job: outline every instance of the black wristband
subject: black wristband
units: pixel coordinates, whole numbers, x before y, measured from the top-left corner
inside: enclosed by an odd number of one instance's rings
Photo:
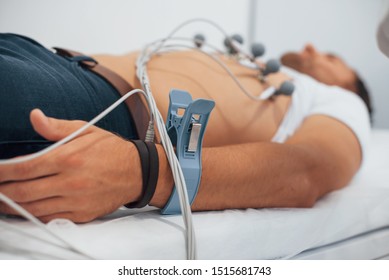
[[[150,166],[149,159],[149,155],[147,147],[144,141],[138,140],[130,140],[136,147],[138,151],[140,158],[141,167],[142,173],[142,192],[140,201],[143,197],[147,187],[149,175],[149,164]],[[125,207],[130,208],[138,208],[139,201],[135,201],[124,205]]]
[[[143,197],[140,202],[141,205],[146,206],[151,200],[155,192],[158,180],[159,172],[159,160],[158,153],[154,142],[145,142],[149,152],[149,163],[150,161],[149,175],[147,187]]]
[[[152,142],[146,142],[139,140],[134,140],[132,141],[136,146],[140,156],[142,171],[142,177],[143,181],[142,186],[142,193],[141,197],[138,201],[129,203],[124,206],[130,208],[141,208],[147,205],[151,200],[155,192],[158,179],[159,171],[159,159],[157,150],[155,144]]]

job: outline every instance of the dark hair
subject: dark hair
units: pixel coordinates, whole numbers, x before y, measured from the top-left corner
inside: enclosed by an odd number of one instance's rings
[[[367,107],[369,114],[371,123],[372,121],[372,119],[373,109],[369,93],[364,83],[360,77],[356,74],[355,89],[356,87],[356,94],[361,97]]]

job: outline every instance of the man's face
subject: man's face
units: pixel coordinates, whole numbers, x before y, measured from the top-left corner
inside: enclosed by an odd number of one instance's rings
[[[339,86],[352,91],[356,90],[354,84],[356,80],[356,76],[353,70],[346,65],[345,62],[338,57],[331,54],[323,53],[318,52],[311,44],[307,44],[301,52],[297,53],[287,53],[282,56],[281,60],[282,64],[308,75],[325,84]]]

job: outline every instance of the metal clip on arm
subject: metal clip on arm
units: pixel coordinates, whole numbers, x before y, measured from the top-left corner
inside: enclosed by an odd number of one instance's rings
[[[215,105],[214,101],[202,99],[198,99],[193,101],[191,96],[188,92],[174,89],[170,93],[170,102],[167,121],[166,125],[169,136],[172,142],[176,147],[176,154],[183,172],[186,184],[190,204],[192,204],[197,193],[201,177],[201,152],[204,133],[208,120],[210,114]],[[178,193],[174,187],[172,193],[166,205],[162,210],[162,214],[181,214]],[[181,116],[180,112],[183,110],[185,111]]]

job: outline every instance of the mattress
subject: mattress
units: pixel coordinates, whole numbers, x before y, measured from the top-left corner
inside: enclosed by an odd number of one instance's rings
[[[329,194],[318,201],[313,208],[299,209],[284,208],[213,211],[194,213],[193,218],[197,241],[198,259],[365,259],[388,258],[389,254],[389,130],[376,130],[372,132],[370,149],[364,160],[363,166],[347,187]],[[67,220],[59,219],[49,222],[46,226],[78,249],[97,259],[185,259],[186,253],[184,228],[181,216],[161,216],[158,209],[146,208],[139,210],[119,210],[112,214],[87,224],[75,224]],[[45,233],[30,222],[16,218],[1,217],[0,222],[0,259],[79,259],[79,255],[46,242],[58,242],[53,238]],[[37,235],[41,240],[36,239]]]

